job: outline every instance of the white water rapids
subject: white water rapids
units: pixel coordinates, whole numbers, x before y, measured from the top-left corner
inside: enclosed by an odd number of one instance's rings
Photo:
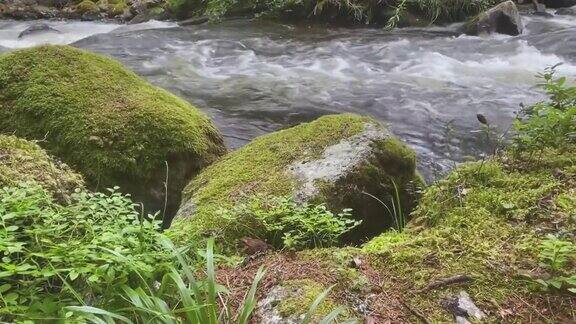
[[[508,128],[521,103],[530,104],[544,97],[534,86],[537,82],[535,75],[549,66],[560,63],[559,73],[576,77],[576,16],[557,16],[550,19],[539,17],[524,17],[526,28],[524,35],[513,37],[498,35],[487,37],[457,36],[454,26],[390,31],[365,28],[350,29],[300,26],[234,21],[216,25],[177,27],[174,23],[155,22],[126,26],[107,23],[50,21],[46,23],[61,33],[47,33],[17,38],[20,33],[35,22],[0,21],[0,51],[32,46],[45,43],[68,44],[113,56],[150,81],[185,98],[208,113],[215,121],[225,135],[230,147],[238,147],[257,136],[329,113],[350,112],[370,115],[388,124],[393,132],[418,151],[421,171],[429,178],[470,156],[479,156],[489,146],[478,132],[477,113],[482,113],[502,131]]]

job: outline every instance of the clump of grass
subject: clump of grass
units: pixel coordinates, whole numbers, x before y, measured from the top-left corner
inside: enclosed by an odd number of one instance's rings
[[[173,266],[164,274],[158,288],[152,287],[143,282],[135,288],[126,285],[122,287],[123,297],[128,305],[117,310],[116,312],[88,306],[73,306],[67,307],[68,310],[82,314],[92,322],[110,321],[115,319],[125,323],[149,323],[153,322],[170,323],[195,323],[202,324],[233,323],[244,324],[248,322],[256,305],[256,289],[265,272],[262,267],[258,270],[249,291],[245,294],[244,303],[235,315],[225,304],[221,306],[221,301],[226,303],[225,294],[229,293],[227,289],[216,282],[216,275],[214,263],[214,243],[212,239],[208,241],[205,253],[206,265],[206,278],[202,280],[197,280],[193,270],[183,254],[167,238],[161,238],[159,242],[178,260],[178,267]]]
[[[388,211],[388,215],[391,215],[394,220],[394,229],[399,232],[403,231],[406,225],[406,216],[402,209],[402,201],[400,197],[400,192],[396,182],[392,179],[391,181],[393,185],[394,190],[393,195],[390,199],[390,203],[388,204],[383,201],[379,198],[367,192],[362,192],[377,201]]]

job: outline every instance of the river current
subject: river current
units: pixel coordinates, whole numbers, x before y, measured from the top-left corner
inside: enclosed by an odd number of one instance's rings
[[[43,22],[60,31],[18,38],[19,33],[36,22],[0,21],[0,52],[46,43],[70,44],[114,57],[151,82],[186,99],[210,115],[223,133],[230,148],[238,148],[257,136],[332,113],[351,112],[372,116],[388,125],[395,134],[417,151],[420,169],[429,180],[449,169],[455,163],[484,154],[491,148],[476,118],[477,113],[485,115],[492,125],[503,132],[509,127],[521,103],[530,104],[543,99],[543,94],[535,85],[538,81],[536,74],[557,63],[564,63],[557,69],[561,75],[576,76],[576,17],[558,16],[551,18],[524,16],[525,33],[516,37],[497,35],[485,37],[461,36],[454,32],[458,26],[399,29],[392,31],[367,28],[332,28],[316,26],[297,26],[240,20],[214,25],[179,27],[175,23],[155,22],[125,26],[108,23],[52,21]]]

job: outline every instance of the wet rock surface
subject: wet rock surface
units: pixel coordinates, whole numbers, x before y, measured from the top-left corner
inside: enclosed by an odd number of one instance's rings
[[[523,23],[519,12],[514,2],[510,1],[506,1],[480,14],[467,25],[465,29],[465,32],[470,35],[476,35],[497,33],[515,36],[523,33]]]
[[[555,14],[558,15],[565,15],[576,16],[576,6],[573,6],[569,8],[561,8],[557,10],[556,10]]]
[[[483,319],[487,316],[484,312],[477,307],[467,292],[462,291],[456,296],[443,300],[442,303],[447,310],[452,313],[455,317],[455,322],[458,324],[467,324],[471,321],[475,322]]]
[[[33,35],[47,33],[61,33],[58,30],[53,28],[46,24],[37,24],[29,27],[23,31],[18,35],[18,38],[22,38]]]

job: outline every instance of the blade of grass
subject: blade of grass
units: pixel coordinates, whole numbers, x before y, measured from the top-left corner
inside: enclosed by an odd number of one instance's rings
[[[327,315],[321,320],[320,324],[329,324],[333,322],[340,314],[344,312],[344,308],[343,307],[339,307],[335,309]]]
[[[258,270],[255,276],[250,289],[245,298],[244,303],[242,307],[242,312],[238,320],[238,324],[247,324],[251,314],[256,306],[256,300],[255,296],[258,284],[265,275],[265,271],[262,265]]]
[[[198,323],[198,313],[199,307],[193,299],[190,291],[186,286],[179,273],[174,269],[172,269],[172,272],[166,275],[175,283],[181,298],[182,303],[185,308],[191,310],[185,312],[186,317],[190,323]]]
[[[335,285],[333,285],[327,289],[319,295],[317,297],[314,301],[310,307],[303,320],[300,324],[308,324],[311,322],[312,318],[316,313],[320,304],[324,301],[331,290]]]
[[[64,309],[72,310],[70,311],[75,311],[88,314],[99,315],[105,316],[116,319],[125,323],[129,323],[132,324],[133,322],[129,319],[121,315],[115,314],[111,312],[99,308],[88,306],[69,306]]]
[[[214,256],[213,250],[214,246],[214,239],[210,238],[207,243],[206,256],[207,282],[206,281],[208,293],[207,307],[209,312],[209,323],[213,323],[217,324],[217,308],[216,283],[215,277]]]
[[[176,257],[179,262],[191,288],[195,299],[197,304],[201,304],[204,299],[204,297],[199,288],[192,271],[188,263],[180,252],[176,248],[173,244],[169,239],[165,237],[161,237],[160,241],[161,245],[172,253]],[[209,323],[209,317],[204,309],[199,309],[195,314],[196,319],[192,322],[193,324],[198,323]]]

